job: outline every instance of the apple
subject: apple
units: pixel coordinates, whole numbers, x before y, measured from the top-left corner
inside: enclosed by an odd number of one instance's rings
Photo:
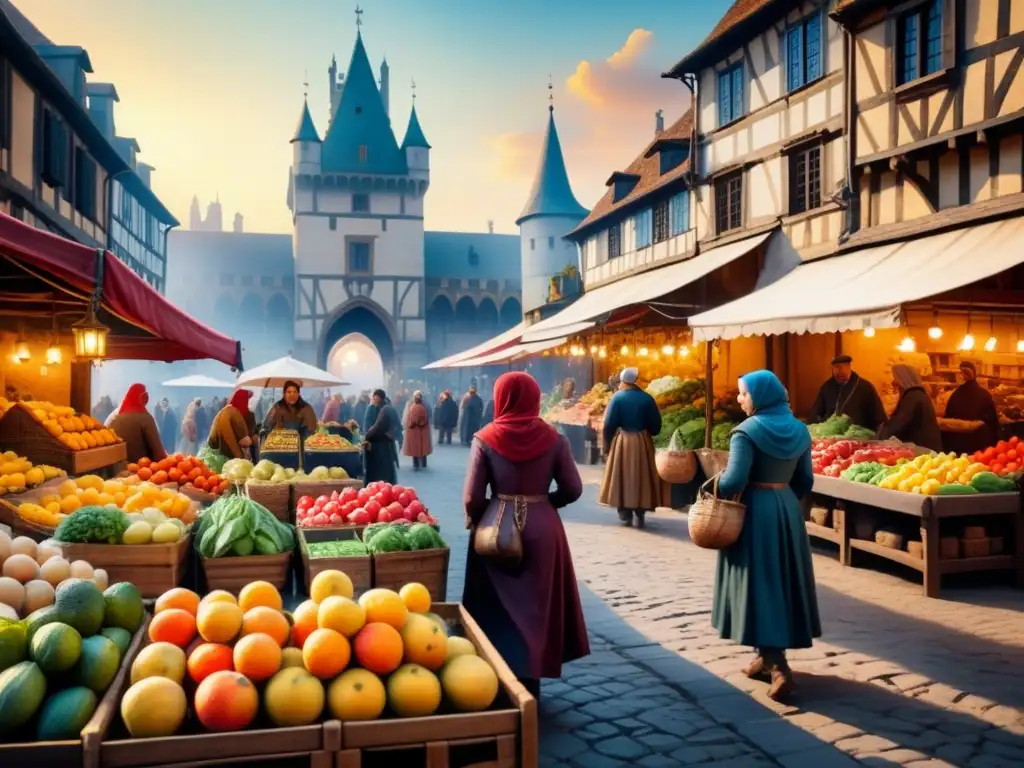
[[[353,502],[356,501],[359,493],[357,489],[350,487],[346,487],[341,494],[341,500],[345,503]]]
[[[349,520],[356,525],[367,525],[372,522],[370,515],[366,510],[360,509],[353,513]]]
[[[354,501],[349,501],[341,505],[341,515],[347,516],[356,510],[359,506],[358,502]]]
[[[296,504],[297,510],[308,509],[314,505],[314,500],[310,495],[307,495],[300,497]]]
[[[315,500],[315,504],[321,507],[325,505],[330,501],[329,497],[325,495],[321,495]]]
[[[338,491],[334,490],[330,495],[330,500],[333,501],[338,501],[340,495]]]
[[[368,489],[361,489],[357,494],[357,500],[360,505],[364,505],[373,497],[373,493]]]
[[[331,501],[323,506],[322,512],[328,515],[328,516],[340,514],[341,508],[340,504],[335,501]]]
[[[329,516],[330,525],[335,526],[340,526],[345,524],[345,520],[340,514],[334,513]]]
[[[375,516],[379,514],[383,507],[378,501],[371,499],[362,505],[370,514]]]
[[[315,526],[324,526],[329,525],[330,519],[328,515],[322,512],[320,512],[313,517],[312,524]]]
[[[392,492],[397,496],[403,493],[407,490],[405,486],[399,485],[395,485],[391,487]]]
[[[419,500],[414,500],[406,507],[412,514],[415,519],[419,514],[426,511],[425,507]]]
[[[408,492],[404,491],[396,496],[398,503],[404,508],[409,506],[413,499]]]
[[[376,518],[376,522],[387,523],[392,522],[392,518],[389,512],[385,509],[380,511]]]
[[[394,501],[394,497],[392,493],[389,489],[382,489],[373,497],[382,507],[386,507]]]
[[[418,495],[413,488],[406,488],[404,492],[408,494],[413,502],[418,499]]]

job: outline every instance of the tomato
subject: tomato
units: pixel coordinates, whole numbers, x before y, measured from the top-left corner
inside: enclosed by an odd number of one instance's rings
[[[397,501],[403,508],[408,507],[413,500],[411,496],[406,492],[404,491],[397,496]]]
[[[331,501],[323,506],[323,513],[329,516],[339,515],[341,511],[341,506],[335,501]]]
[[[375,500],[369,500],[364,504],[362,505],[371,515],[376,516],[380,513],[382,509],[382,505]]]
[[[1002,463],[997,462],[990,465],[990,470],[995,474],[1000,475],[1004,473],[1005,469]]]
[[[1008,444],[1012,447],[1016,447],[1020,442],[1019,436],[1014,435],[1008,440]]]
[[[417,501],[413,501],[408,507],[408,511],[416,517],[417,516],[425,511],[425,509],[421,502]]]
[[[314,500],[311,496],[307,495],[303,496],[297,501],[296,506],[297,511],[303,511],[308,509],[313,506]]]
[[[994,447],[989,447],[984,450],[981,455],[981,462],[984,463],[989,464],[994,460],[996,455],[996,451]]]
[[[405,487],[401,485],[395,485],[390,488],[392,492],[396,497],[400,495],[406,491]]]
[[[1014,473],[1019,471],[1020,466],[1018,462],[1014,461],[1006,465],[1005,470],[1008,473]]]
[[[358,490],[351,487],[347,487],[342,491],[341,496],[341,500],[346,503],[353,502],[357,500],[358,496]]]
[[[386,510],[381,510],[376,517],[376,522],[393,522],[390,513]]]
[[[321,507],[327,504],[331,499],[326,495],[322,495],[317,497],[315,501],[316,505],[321,506]]]
[[[329,516],[321,512],[312,517],[312,525],[317,526],[324,526],[329,525],[330,521]]]
[[[346,521],[340,514],[334,513],[329,516],[329,521],[330,525],[335,526],[339,526],[344,525]]]

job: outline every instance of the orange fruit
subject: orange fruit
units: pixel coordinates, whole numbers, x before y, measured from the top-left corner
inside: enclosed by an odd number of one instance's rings
[[[261,633],[255,633],[242,638],[234,645],[233,660],[235,670],[255,682],[261,682],[270,678],[278,671],[282,663],[282,654],[280,645],[271,636]]]
[[[197,615],[200,603],[200,597],[194,592],[184,588],[178,587],[167,591],[160,596],[156,601],[154,609],[154,613],[159,613],[165,610],[172,609],[179,609],[186,610],[194,616]]]
[[[428,589],[423,584],[414,582],[404,585],[400,590],[399,595],[410,612],[419,613],[424,613],[429,612],[432,604],[432,599]]]
[[[375,720],[383,713],[386,703],[386,692],[383,682],[373,673],[365,669],[354,668],[346,671],[331,683],[328,689],[328,706],[333,716],[344,721],[358,721]]]
[[[426,616],[421,614],[411,614],[408,621],[400,632],[404,648],[404,662],[419,665],[436,672],[444,666],[447,656],[447,636],[437,624]]]
[[[310,597],[314,602],[321,603],[328,597],[333,595],[345,597],[351,599],[354,595],[353,583],[347,574],[338,570],[325,570],[317,574],[312,580],[309,591]]]
[[[204,643],[195,648],[188,657],[187,666],[189,675],[195,683],[200,683],[215,672],[233,670],[233,653],[231,648],[225,645],[214,643]]]
[[[421,666],[414,664],[406,664],[401,667],[388,679],[386,687],[388,704],[398,717],[425,717],[433,715],[440,705],[442,698],[442,687],[440,681],[432,672]]]
[[[279,646],[284,647],[288,642],[291,631],[288,621],[281,612],[264,606],[258,606],[245,611],[242,622],[241,631],[242,636],[258,633],[266,634],[275,639]]]
[[[220,643],[229,643],[237,637],[243,625],[243,612],[236,604],[227,602],[211,602],[201,606],[197,618],[197,627],[199,633],[206,642]]]
[[[342,634],[330,629],[317,629],[308,636],[303,647],[303,661],[308,672],[321,679],[330,679],[341,673],[349,663],[351,656],[351,649],[348,641]]]
[[[210,592],[203,597],[200,602],[200,608],[210,603],[221,602],[226,602],[237,605],[237,600],[234,595],[227,591],[218,589]]]
[[[389,589],[375,588],[364,593],[359,599],[359,605],[365,609],[367,623],[373,623],[380,622],[388,624],[399,630],[403,627],[408,618],[409,611],[399,594]]]
[[[264,606],[280,612],[283,608],[282,599],[276,587],[265,581],[255,581],[246,585],[239,594],[238,603],[244,613],[253,607]]]
[[[396,670],[402,663],[404,649],[401,635],[394,627],[380,622],[367,624],[353,639],[353,651],[357,663],[364,668],[378,675],[386,675]]]
[[[311,600],[306,600],[297,607],[293,613],[293,624],[291,632],[291,641],[297,648],[301,649],[307,637],[318,628],[318,614],[319,606]]]
[[[177,608],[170,608],[155,614],[150,623],[148,632],[151,642],[168,642],[183,649],[187,647],[196,635],[196,619],[194,615],[185,610]]]
[[[319,607],[317,619],[317,624],[319,628],[333,629],[348,638],[355,636],[366,623],[366,613],[362,606],[348,598],[337,596],[329,596]]]
[[[212,731],[229,731],[240,730],[248,726],[255,718],[259,709],[259,696],[255,685],[243,675],[236,672],[226,671],[219,671],[213,673],[199,684],[194,697],[194,708],[198,719],[205,728]]]

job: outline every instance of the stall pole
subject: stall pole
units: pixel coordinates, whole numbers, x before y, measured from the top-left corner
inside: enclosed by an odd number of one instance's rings
[[[705,386],[706,390],[705,405],[705,415],[706,425],[704,447],[709,449],[711,448],[714,406],[713,383],[713,353],[714,341],[706,341],[705,352],[706,359],[705,366]]]

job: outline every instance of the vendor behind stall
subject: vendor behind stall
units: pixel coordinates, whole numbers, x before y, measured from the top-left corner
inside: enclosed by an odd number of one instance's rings
[[[157,462],[167,456],[154,418],[146,408],[149,397],[144,385],[139,382],[131,385],[124,397],[111,424],[111,428],[126,444],[127,461],[132,464],[145,457]]]
[[[916,368],[905,364],[893,364],[892,369],[894,387],[898,390],[900,397],[892,416],[879,432],[879,438],[885,439],[894,437],[902,441],[935,451],[942,451],[942,439],[933,403]]]
[[[394,484],[397,480],[396,475],[397,458],[396,443],[400,419],[394,408],[388,401],[384,391],[379,389],[374,391],[372,398],[372,405],[376,414],[374,421],[365,432],[364,441],[365,479],[367,483],[381,481]]]
[[[984,426],[971,435],[971,441],[978,443],[974,450],[980,450],[997,442],[999,429],[999,418],[992,395],[978,383],[976,365],[971,361],[965,360],[960,363],[959,370],[963,383],[951,394],[946,407],[945,418],[984,422]]]
[[[300,396],[300,384],[293,380],[287,380],[284,385],[283,397],[274,404],[264,422],[263,427],[268,430],[279,428],[299,431],[304,437],[317,432],[317,417],[312,407]]]
[[[852,357],[844,354],[834,357],[831,362],[833,376],[822,385],[810,412],[809,421],[813,423],[820,423],[835,415],[845,415],[856,425],[876,430],[886,421],[886,414],[880,397],[875,387],[852,370]]]
[[[233,458],[251,458],[250,449],[257,433],[255,417],[249,408],[250,393],[246,390],[236,390],[229,403],[222,408],[215,417],[211,429],[211,433],[207,443],[208,449],[220,455],[225,460]],[[219,465],[223,465],[222,460]]]

